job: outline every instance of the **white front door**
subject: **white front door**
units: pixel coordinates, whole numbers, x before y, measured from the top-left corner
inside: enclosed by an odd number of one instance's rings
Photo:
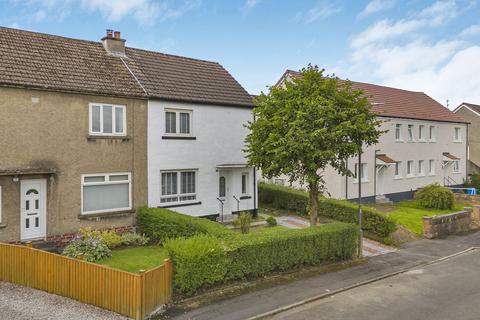
[[[46,236],[46,216],[47,212],[46,197],[47,188],[46,179],[36,179],[32,180],[21,180],[21,195],[20,199],[21,203],[21,240],[43,238]]]
[[[377,174],[376,191],[376,195],[384,195],[384,172],[386,171],[384,167],[381,167],[377,169]]]
[[[230,185],[229,187],[230,182],[229,179],[230,175],[228,171],[220,171],[219,174],[219,198],[223,203],[223,207],[221,203],[220,206],[220,216],[222,213],[222,209],[223,211],[223,215],[231,215],[232,212],[231,207],[231,200]]]

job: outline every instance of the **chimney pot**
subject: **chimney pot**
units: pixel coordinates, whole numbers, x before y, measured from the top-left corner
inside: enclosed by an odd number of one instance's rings
[[[107,29],[106,32],[106,37],[108,38],[112,38],[113,36],[113,30],[111,29]]]
[[[115,31],[114,34],[114,38],[118,40],[120,40],[121,36],[120,32],[119,31]]]

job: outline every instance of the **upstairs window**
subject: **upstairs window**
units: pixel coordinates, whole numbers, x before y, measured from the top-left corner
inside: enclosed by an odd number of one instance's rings
[[[166,109],[165,114],[165,133],[168,135],[192,135],[192,110]]]
[[[89,106],[89,134],[92,135],[117,136],[126,136],[126,110],[125,106],[121,105],[117,105],[101,104],[91,103]]]
[[[425,135],[424,131],[425,127],[424,125],[419,125],[419,129],[418,138],[420,141],[425,141]]]
[[[188,170],[190,171],[161,171],[161,195],[160,202],[163,203],[182,202],[186,202],[196,200],[196,171]]]
[[[434,126],[430,126],[429,129],[429,141],[435,141],[435,128]]]
[[[402,125],[400,124],[396,124],[395,131],[395,140],[398,141],[402,141],[402,136],[401,131]]]
[[[412,142],[413,140],[414,142],[413,126],[414,125],[408,125],[408,141]]]
[[[462,141],[461,132],[461,128],[457,127],[455,127],[454,130],[454,141],[456,142],[460,142]]]

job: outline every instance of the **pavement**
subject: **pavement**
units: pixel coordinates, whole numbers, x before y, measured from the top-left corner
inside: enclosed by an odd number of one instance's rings
[[[363,286],[359,287],[282,312],[266,319],[284,320],[289,319],[314,319],[371,320],[449,320],[453,319],[476,320],[480,319],[480,278],[478,274],[480,267],[480,250],[474,250],[424,267],[416,268],[396,276]]]
[[[213,319],[219,320],[256,319],[261,315],[267,316],[270,312],[296,304],[300,301],[306,301],[314,297],[325,295],[367,282],[410,269],[414,270],[428,268],[421,266],[436,260],[462,251],[472,247],[480,245],[480,232],[463,235],[457,235],[442,239],[429,240],[425,239],[409,243],[400,250],[386,254],[369,257],[367,263],[339,271],[324,274],[251,292],[209,305],[181,313],[177,309],[165,314],[164,318],[185,319],[196,319],[200,320]],[[305,313],[305,319],[319,319],[321,312],[316,309],[317,314],[312,317],[312,313]],[[408,304],[398,305],[397,310],[409,310]],[[336,315],[330,314],[330,319],[344,319]],[[354,309],[355,303],[350,300],[350,305],[342,305]],[[393,301],[396,294],[392,289],[389,293]],[[371,314],[367,314],[367,319],[373,319]],[[361,305],[367,311],[369,306]],[[375,286],[377,282],[372,282],[371,287]],[[289,319],[298,319],[295,315]],[[460,316],[451,318],[464,319]],[[391,319],[398,319],[394,315]],[[435,300],[426,300],[431,303]],[[304,315],[300,314],[298,320]],[[399,283],[403,282],[400,277]],[[480,318],[477,313],[476,319]],[[402,294],[401,290],[398,294]]]
[[[390,253],[396,251],[396,248],[390,247],[369,239],[364,238],[362,251],[364,257],[370,257]],[[306,228],[310,226],[310,222],[306,219],[296,216],[281,216],[276,218],[278,225],[293,229],[301,229]]]

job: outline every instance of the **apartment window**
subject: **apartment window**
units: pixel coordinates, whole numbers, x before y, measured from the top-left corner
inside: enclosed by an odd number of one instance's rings
[[[181,110],[167,109],[165,112],[165,133],[172,135],[192,135],[192,110]]]
[[[247,195],[248,193],[248,180],[249,174],[247,173],[242,173],[241,180],[241,191],[242,195]]]
[[[111,173],[109,174],[90,174],[82,176],[82,214],[88,214],[106,212],[129,210],[132,208],[131,201],[131,173]]]
[[[396,124],[395,131],[395,137],[396,141],[402,141],[402,137],[401,132],[402,125],[400,124]]]
[[[424,168],[424,160],[419,160],[418,163],[418,174],[421,176],[425,175]]]
[[[418,138],[420,141],[425,141],[425,136],[424,132],[425,126],[423,125],[419,125],[419,129]]]
[[[362,163],[361,165],[360,174],[360,178],[362,182],[368,181],[366,173],[367,173],[367,165],[366,163]],[[358,164],[355,164],[354,173],[355,180],[358,182],[358,174],[357,176],[358,168]]]
[[[196,171],[191,170],[180,171],[161,171],[161,196],[160,201],[161,203],[182,202],[196,200]]]
[[[453,172],[455,173],[459,173],[460,171],[460,165],[459,160],[455,160],[453,163]]]
[[[407,160],[407,176],[413,176],[413,164],[414,164],[413,160],[409,160],[408,162]]]
[[[430,126],[429,129],[429,141],[435,141],[435,128],[434,126]]]
[[[435,160],[429,160],[429,175],[435,175]]]
[[[91,103],[89,106],[89,131],[90,135],[124,136],[126,135],[126,110],[125,106],[120,105],[116,105],[100,104]]]
[[[408,141],[414,141],[413,125],[408,125]]]
[[[461,142],[462,137],[461,136],[461,128],[457,127],[455,127],[454,130],[454,141],[457,142]]]
[[[398,160],[395,164],[395,178],[400,178],[402,176],[401,173],[401,162],[399,161]]]

